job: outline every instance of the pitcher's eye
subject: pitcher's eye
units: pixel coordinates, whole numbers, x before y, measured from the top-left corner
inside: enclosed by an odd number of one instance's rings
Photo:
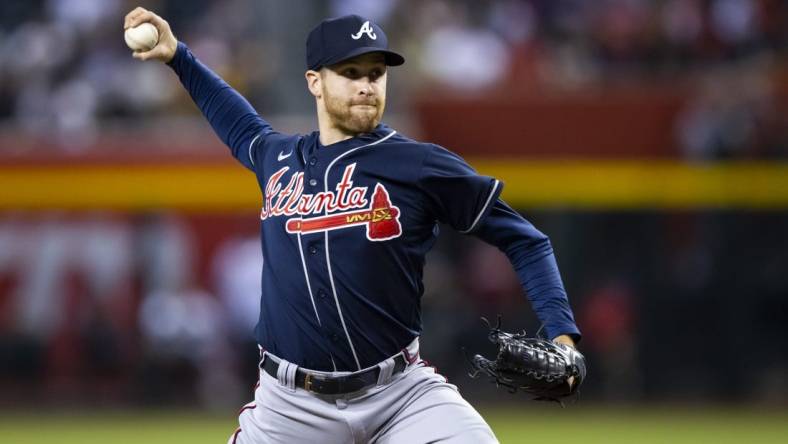
[[[358,70],[355,68],[347,68],[342,71],[343,76],[353,79],[357,78],[359,74],[358,75]]]

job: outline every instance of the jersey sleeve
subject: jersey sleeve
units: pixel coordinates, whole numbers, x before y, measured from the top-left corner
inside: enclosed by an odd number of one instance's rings
[[[570,335],[577,343],[581,338],[581,333],[576,325],[566,292],[562,281],[551,243],[548,237],[537,229],[518,213],[498,198],[488,216],[478,226],[473,235],[498,248],[506,255],[513,266],[535,313],[544,325],[546,333],[550,339],[565,334]]]
[[[183,85],[219,137],[230,149],[234,157],[248,169],[253,170],[258,157],[258,151],[264,138],[274,133],[270,124],[259,116],[250,103],[216,74],[196,58],[184,43],[179,42],[175,55],[168,64],[175,71]]]
[[[462,233],[472,232],[490,211],[492,204],[500,195],[503,185],[499,180],[486,176],[480,175],[459,156],[437,145],[431,145],[420,170],[418,183],[426,196],[428,209],[437,220],[447,224]]]

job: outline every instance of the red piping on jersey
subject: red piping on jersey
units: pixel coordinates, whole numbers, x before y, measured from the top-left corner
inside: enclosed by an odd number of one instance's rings
[[[415,362],[419,359],[419,355],[418,352],[415,356],[411,356],[407,348],[403,348],[401,351],[409,364],[413,364]]]
[[[448,384],[448,378],[444,375],[440,374],[436,366],[430,364],[430,362],[426,360],[423,360],[427,367],[432,368],[436,374],[443,377]]]
[[[234,433],[233,437],[232,444],[236,444],[237,439],[239,434],[240,434],[241,430],[240,426]]]
[[[256,404],[251,403],[244,406],[239,410],[238,415],[242,414],[245,410],[249,410],[254,409],[257,407]]]

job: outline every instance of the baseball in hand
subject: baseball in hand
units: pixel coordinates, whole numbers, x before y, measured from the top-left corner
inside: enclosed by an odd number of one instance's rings
[[[159,38],[159,34],[157,28],[152,24],[146,22],[132,28],[127,29],[124,34],[125,41],[129,48],[136,52],[144,52],[149,51],[157,45]]]

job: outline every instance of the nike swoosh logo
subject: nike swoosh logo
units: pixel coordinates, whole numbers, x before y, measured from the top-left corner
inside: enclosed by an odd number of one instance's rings
[[[283,150],[282,152],[281,150],[277,157],[278,161],[281,161],[291,156],[293,152],[294,151],[290,151],[288,154],[284,154]]]

